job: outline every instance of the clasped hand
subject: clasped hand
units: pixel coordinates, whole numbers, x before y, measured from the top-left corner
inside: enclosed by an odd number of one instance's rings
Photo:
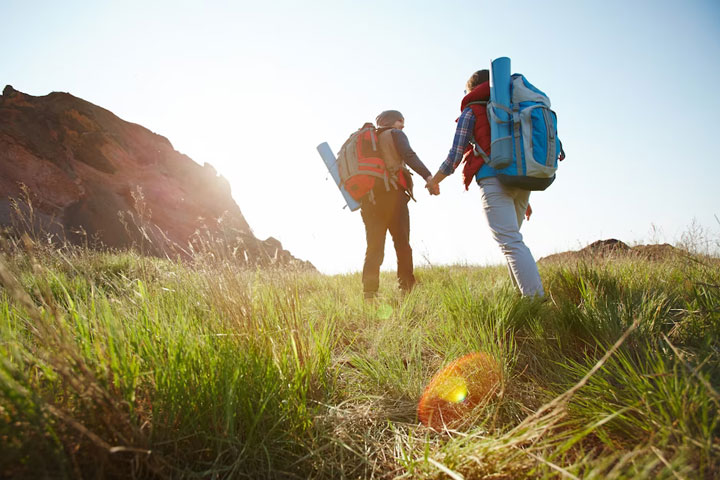
[[[426,183],[425,188],[429,190],[430,195],[439,195],[440,193],[439,185],[437,181],[432,177],[429,177],[426,181]]]

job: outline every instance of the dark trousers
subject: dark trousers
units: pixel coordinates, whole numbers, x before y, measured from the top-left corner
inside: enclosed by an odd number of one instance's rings
[[[400,288],[406,292],[411,290],[416,282],[413,273],[412,251],[409,241],[410,230],[408,205],[409,197],[401,190],[394,190],[388,191],[375,191],[375,204],[365,199],[361,206],[361,212],[366,232],[367,245],[362,278],[364,291],[366,296],[372,296],[378,292],[380,268],[384,258],[384,251],[387,230],[392,236],[397,258],[397,275]]]

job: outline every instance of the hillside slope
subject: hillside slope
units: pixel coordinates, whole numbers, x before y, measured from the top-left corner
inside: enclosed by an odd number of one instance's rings
[[[85,243],[90,238],[104,246],[121,249],[144,241],[150,253],[184,255],[198,236],[198,230],[242,246],[243,259],[252,263],[262,263],[263,259],[294,263],[295,259],[273,238],[261,242],[255,238],[239,207],[232,198],[229,184],[210,164],[199,165],[187,156],[176,151],[168,139],[141,126],[123,120],[107,110],[67,93],[56,92],[38,97],[25,94],[8,85],[0,98],[0,225],[13,224],[13,198],[28,196],[33,205],[32,225],[76,243]],[[24,184],[28,193],[21,192]]]

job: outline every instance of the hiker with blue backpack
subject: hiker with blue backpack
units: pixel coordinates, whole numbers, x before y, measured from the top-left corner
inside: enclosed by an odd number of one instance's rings
[[[510,75],[509,59],[502,58],[493,62],[493,92],[490,83],[490,73],[487,69],[475,72],[467,82],[453,143],[448,156],[429,183],[429,188],[439,192],[439,183],[453,173],[464,160],[463,177],[466,190],[474,178],[480,187],[483,209],[493,237],[505,256],[512,281],[524,297],[544,296],[544,291],[536,263],[519,230],[525,217],[529,220],[531,212],[529,201],[530,191],[546,189],[555,178],[558,160],[565,159],[561,144],[557,136],[557,121],[547,96],[533,86],[521,75]]]

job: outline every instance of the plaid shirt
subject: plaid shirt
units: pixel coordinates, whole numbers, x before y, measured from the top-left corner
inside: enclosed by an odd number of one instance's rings
[[[473,133],[475,125],[475,118],[473,114],[472,109],[468,107],[461,114],[457,121],[457,126],[452,147],[449,152],[448,156],[438,170],[445,175],[451,175],[455,170],[462,160],[465,151],[473,138]]]

